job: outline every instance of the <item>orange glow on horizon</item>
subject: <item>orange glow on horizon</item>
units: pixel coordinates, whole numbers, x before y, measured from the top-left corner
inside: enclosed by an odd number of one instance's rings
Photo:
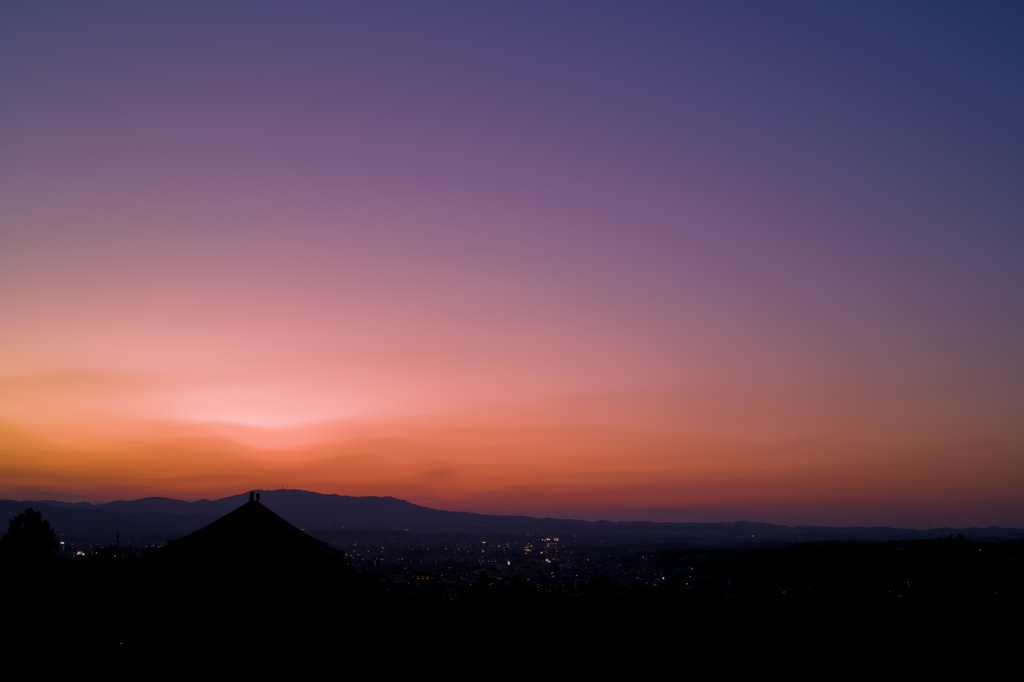
[[[253,420],[249,424],[190,420],[160,421],[142,411],[161,404],[157,383],[109,372],[24,375],[0,384],[21,411],[9,414],[0,436],[4,497],[103,501],[155,495],[190,499],[215,498],[251,488],[280,486],[351,495],[390,495],[432,507],[494,513],[518,513],[617,519],[687,520],[765,517],[794,523],[817,519],[835,524],[944,522],[963,524],[997,517],[1011,523],[1024,481],[1019,441],[986,440],[981,434],[959,436],[932,424],[930,441],[877,424],[869,431],[846,415],[816,412],[817,429],[780,418],[759,423],[750,415],[765,412],[767,406],[749,405],[746,416],[735,402],[728,411],[679,396],[656,395],[550,402],[543,409],[508,406],[435,414],[378,416],[291,424]],[[689,411],[697,420],[670,419]],[[978,505],[978,491],[988,502]]]
[[[158,494],[195,500],[279,485],[347,495],[390,495],[453,510],[655,520],[739,519],[840,524],[1024,526],[1024,211],[1023,58],[1017,4],[985,12],[879,5],[855,10],[736,9],[713,3],[616,3],[608,7],[520,3],[392,7],[375,3],[245,4],[133,3],[131,10],[99,3],[4,3],[0,21],[0,498],[102,501]]]

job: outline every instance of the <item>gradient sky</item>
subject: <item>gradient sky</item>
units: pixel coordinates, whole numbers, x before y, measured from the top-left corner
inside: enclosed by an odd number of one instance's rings
[[[89,3],[55,2],[0,5],[0,497],[96,501],[156,495],[193,499],[281,485],[342,494],[392,495],[441,508],[617,519],[717,520],[914,525],[1024,525],[1024,7],[1019,3]]]

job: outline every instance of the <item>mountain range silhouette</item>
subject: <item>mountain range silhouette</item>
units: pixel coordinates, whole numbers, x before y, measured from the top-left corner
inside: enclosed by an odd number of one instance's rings
[[[632,537],[656,537],[718,545],[742,543],[793,542],[812,540],[892,540],[937,538],[960,533],[971,539],[1024,539],[1024,529],[994,527],[914,529],[879,527],[790,526],[742,521],[711,523],[616,522],[495,515],[433,509],[393,497],[347,496],[291,489],[261,491],[263,504],[304,532],[347,530],[415,531],[480,531],[562,533],[623,540]],[[137,539],[146,536],[158,543],[196,531],[248,503],[248,492],[214,500],[187,501],[158,497],[114,501],[100,504],[46,500],[0,500],[0,518],[11,518],[29,506],[41,511],[58,531],[89,536],[113,536],[115,532]]]

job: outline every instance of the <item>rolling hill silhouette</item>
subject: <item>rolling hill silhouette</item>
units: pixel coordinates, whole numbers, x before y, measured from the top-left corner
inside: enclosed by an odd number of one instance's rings
[[[616,522],[495,515],[433,509],[391,497],[357,497],[298,490],[262,490],[263,503],[290,523],[315,535],[318,530],[370,530],[426,532],[449,531],[461,532],[488,531],[559,533],[623,540],[634,537],[692,540],[701,544],[723,544],[855,539],[860,540],[929,539],[960,533],[972,539],[1024,539],[1024,529],[991,528],[941,528],[928,530],[875,527],[787,526],[753,522],[692,523]],[[0,518],[10,518],[30,506],[40,511],[59,531],[87,536],[112,536],[116,531],[125,536],[159,541],[193,532],[230,513],[248,501],[248,492],[215,500],[185,501],[159,497],[95,504],[39,500],[22,501],[0,500]]]

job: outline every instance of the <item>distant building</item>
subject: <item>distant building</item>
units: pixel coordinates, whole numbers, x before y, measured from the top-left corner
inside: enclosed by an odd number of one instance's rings
[[[261,504],[258,494],[250,493],[249,501],[216,521],[184,537],[170,541],[162,552],[164,559],[178,563],[203,564],[226,564],[266,565],[286,563],[290,565],[315,563],[329,565],[335,563],[343,565],[344,553],[309,535]]]

